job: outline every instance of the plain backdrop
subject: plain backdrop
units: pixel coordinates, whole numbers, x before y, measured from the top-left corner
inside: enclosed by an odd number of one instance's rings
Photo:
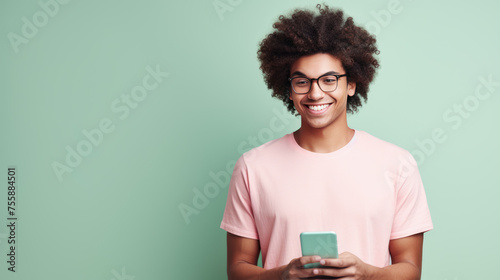
[[[287,114],[281,101],[273,99],[263,80],[256,54],[259,42],[270,32],[279,15],[289,13],[295,8],[314,8],[315,2],[302,0],[136,1],[2,1],[0,5],[0,175],[4,180],[0,185],[0,279],[226,279],[226,232],[219,228],[226,201],[228,181],[234,163],[244,151],[294,131],[300,126],[300,118]],[[332,7],[340,8],[357,23],[376,35],[381,67],[370,89],[368,101],[357,114],[348,116],[348,125],[409,150],[418,161],[435,229],[425,235],[422,280],[493,279],[500,260],[499,151],[500,59],[498,3],[493,1],[462,2],[458,1],[400,0],[351,1],[326,1]],[[8,271],[9,235],[7,216],[7,167],[16,167],[16,273]]]

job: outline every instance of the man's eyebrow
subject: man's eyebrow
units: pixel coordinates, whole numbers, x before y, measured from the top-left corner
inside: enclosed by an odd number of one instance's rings
[[[306,78],[306,75],[299,71],[295,71],[291,76],[305,76]]]
[[[296,76],[302,76],[306,77],[308,76],[303,73],[299,71],[294,71],[296,72],[292,73],[291,77]],[[321,76],[326,75],[336,75],[341,73],[334,71],[330,71],[328,72],[327,72],[321,75]]]

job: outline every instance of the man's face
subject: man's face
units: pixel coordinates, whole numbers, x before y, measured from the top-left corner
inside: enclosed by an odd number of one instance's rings
[[[310,91],[306,94],[297,94],[291,88],[290,98],[294,103],[296,109],[301,116],[302,127],[307,128],[325,128],[334,125],[340,121],[346,120],[346,113],[347,95],[353,96],[355,92],[355,83],[348,84],[345,76],[337,79],[337,88],[332,92],[325,92],[320,89],[315,79],[312,83]],[[290,77],[298,77],[317,78],[329,72],[335,72],[336,75],[346,74],[340,60],[330,54],[322,53],[301,57],[291,66]],[[322,105],[327,104],[327,108],[317,111],[310,109],[307,105]]]

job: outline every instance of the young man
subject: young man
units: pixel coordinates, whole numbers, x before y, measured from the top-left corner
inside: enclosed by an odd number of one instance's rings
[[[308,10],[297,10],[289,17],[280,16],[279,21],[273,25],[276,30],[261,42],[258,54],[267,85],[273,92],[273,96],[282,99],[289,111],[301,115],[301,127],[296,131],[257,147],[243,154],[236,163],[229,186],[227,204],[220,227],[227,231],[227,272],[230,279],[299,279],[330,276],[336,279],[420,279],[423,241],[423,233],[433,228],[424,190],[416,162],[409,152],[395,145],[379,139],[364,131],[348,128],[346,116],[347,112],[355,112],[361,104],[360,96],[366,100],[369,86],[379,65],[373,54],[378,54],[374,38],[363,29],[354,25],[352,18],[344,19],[343,12],[318,5],[319,16]],[[299,233],[307,231],[336,231],[338,239],[339,258],[320,260],[326,268],[303,268],[304,264],[319,261],[317,256],[301,257]],[[258,256],[262,249],[263,268],[257,266]]]

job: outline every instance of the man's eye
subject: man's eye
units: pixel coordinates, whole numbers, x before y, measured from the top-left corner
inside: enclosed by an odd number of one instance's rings
[[[336,79],[334,78],[326,78],[322,81],[325,83],[332,84],[330,83],[335,83],[336,81]]]
[[[296,80],[294,84],[297,86],[307,86],[309,83],[309,81],[307,80]]]

